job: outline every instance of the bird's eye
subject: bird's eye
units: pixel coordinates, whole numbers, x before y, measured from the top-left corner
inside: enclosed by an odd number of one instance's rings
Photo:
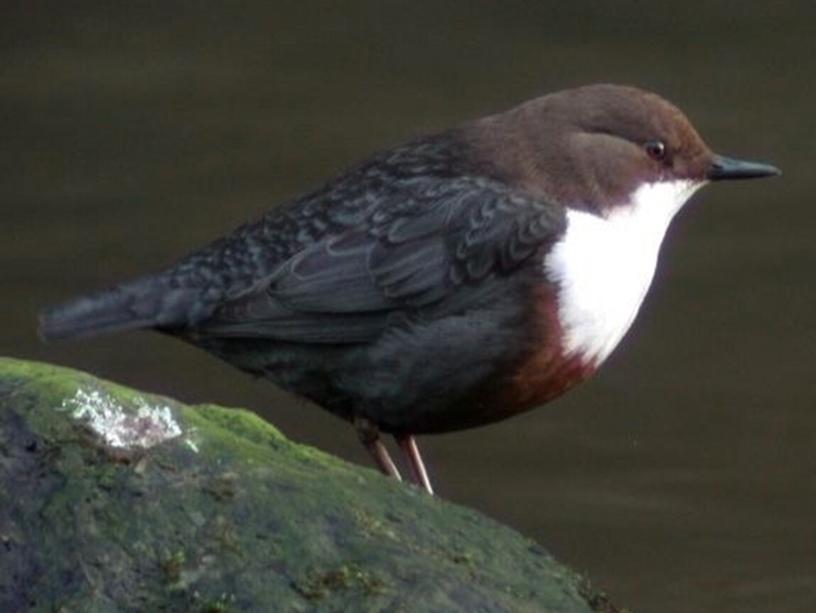
[[[661,161],[665,159],[667,152],[667,148],[665,142],[660,140],[645,142],[644,148],[648,155],[654,160]]]

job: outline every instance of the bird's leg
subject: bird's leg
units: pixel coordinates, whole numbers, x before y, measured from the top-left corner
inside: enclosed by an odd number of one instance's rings
[[[387,449],[380,438],[378,428],[367,419],[360,417],[355,417],[354,421],[354,425],[360,440],[366,448],[374,460],[379,469],[386,475],[394,478],[398,481],[403,481],[399,471],[390,456]]]
[[[424,489],[432,496],[434,492],[418,447],[414,437],[410,435],[401,435],[395,437],[408,462],[415,483]]]

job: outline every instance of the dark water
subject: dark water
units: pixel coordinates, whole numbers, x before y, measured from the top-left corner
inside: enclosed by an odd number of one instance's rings
[[[373,149],[565,86],[597,81],[629,82],[659,91],[684,108],[713,147],[728,153],[769,159],[785,169],[783,180],[709,187],[683,212],[670,231],[653,290],[630,335],[594,381],[543,409],[495,426],[422,441],[443,496],[482,510],[534,537],[636,611],[690,612],[813,611],[816,604],[816,401],[816,289],[814,107],[814,9],[811,2],[561,3],[300,2],[170,3],[148,10],[125,4],[6,2],[0,27],[0,171],[2,315],[0,353],[64,363],[181,399],[254,407],[295,438],[362,462],[351,428],[176,341],[145,333],[53,346],[38,344],[33,315],[42,305],[154,269],[309,186]]]

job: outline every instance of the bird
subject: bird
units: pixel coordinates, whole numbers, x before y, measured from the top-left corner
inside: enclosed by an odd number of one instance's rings
[[[164,269],[41,311],[39,335],[47,341],[147,328],[182,339],[251,374],[263,378],[351,423],[379,469],[389,477],[403,478],[382,439],[394,436],[412,482],[433,495],[433,488],[415,437],[482,426],[540,407],[594,374],[628,331],[651,284],[663,238],[673,217],[699,188],[711,182],[768,177],[781,174],[773,165],[714,154],[679,108],[658,95],[631,85],[590,84],[537,97],[508,110],[414,139],[374,154],[301,196],[280,205]]]

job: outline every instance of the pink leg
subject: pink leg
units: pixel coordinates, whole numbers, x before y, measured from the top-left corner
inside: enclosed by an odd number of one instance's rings
[[[425,490],[431,495],[433,495],[433,489],[414,436],[408,435],[395,437],[406,458],[410,467],[413,477],[414,482]]]
[[[387,476],[393,477],[398,481],[402,481],[401,475],[390,456],[387,449],[380,439],[377,427],[369,421],[363,418],[355,418],[354,424],[360,439],[374,460],[379,469]]]

